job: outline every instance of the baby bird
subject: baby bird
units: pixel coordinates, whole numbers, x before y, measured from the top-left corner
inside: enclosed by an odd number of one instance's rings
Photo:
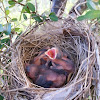
[[[49,58],[46,54],[45,56],[45,52],[50,48],[48,47],[45,48],[41,50],[40,51],[38,55],[39,56],[34,57],[34,61],[33,59],[32,63],[38,66],[43,65],[41,64],[46,64],[46,63],[49,59]]]
[[[54,70],[47,69],[45,65],[42,65],[40,69],[41,69],[40,72],[39,76],[36,81],[35,84],[36,84],[45,88],[59,88],[59,87],[63,86],[66,80],[66,76],[63,74],[59,74],[53,71]]]
[[[60,69],[64,69],[65,71],[69,73],[74,72],[75,68],[74,69],[74,65],[72,61],[68,59],[67,60],[61,59],[55,59],[53,60],[52,60],[54,68]]]
[[[68,59],[66,54],[63,54],[63,52],[61,52],[58,48],[54,47],[52,48],[47,51],[46,52],[45,54],[51,59],[53,67],[52,65],[51,68],[52,69],[62,69],[69,73],[75,72],[73,71],[75,70],[74,63],[69,59]],[[59,53],[59,51],[60,51],[60,52]],[[52,57],[52,55],[53,55],[53,56]],[[58,57],[57,58],[57,56],[58,56]]]
[[[33,82],[35,82],[39,75],[39,67],[37,65],[33,64],[28,64],[30,65],[27,65],[25,69],[26,73],[27,76],[32,79]]]

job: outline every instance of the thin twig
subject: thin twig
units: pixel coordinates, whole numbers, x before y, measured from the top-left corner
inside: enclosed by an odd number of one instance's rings
[[[98,66],[97,71],[97,78],[99,81],[97,83],[97,87],[96,91],[97,97],[98,100],[100,99],[100,61],[99,50],[97,44],[95,42],[96,53],[96,57]]]
[[[8,22],[6,12],[5,7],[3,1],[1,2],[2,4],[4,9],[5,17],[5,18],[8,24]]]

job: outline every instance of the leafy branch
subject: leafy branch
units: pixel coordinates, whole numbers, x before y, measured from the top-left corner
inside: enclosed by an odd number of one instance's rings
[[[80,16],[76,19],[79,21],[86,19],[91,20],[97,19],[98,21],[100,18],[100,0],[96,1],[95,2],[91,0],[87,0],[87,4],[88,10],[86,13],[86,14]]]
[[[8,24],[7,16],[5,8],[3,1],[0,3],[2,3],[5,15],[5,18]]]
[[[27,20],[27,16],[26,13],[30,14],[32,19],[36,20],[38,22],[42,22],[47,19],[49,18],[53,21],[57,21],[58,19],[58,17],[54,14],[56,13],[50,13],[49,16],[44,16],[46,15],[42,16],[38,14],[37,13],[37,12],[34,5],[32,3],[28,2],[25,4],[20,3],[24,0],[17,0],[19,1],[13,0],[9,0],[8,2],[10,5],[14,7],[16,3],[17,4],[18,4],[22,6],[23,6],[21,13],[21,16],[23,13],[23,17],[26,21]],[[21,17],[20,18],[21,20]]]

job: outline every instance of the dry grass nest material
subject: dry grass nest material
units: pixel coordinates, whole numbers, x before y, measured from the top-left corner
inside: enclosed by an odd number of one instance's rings
[[[6,60],[10,58],[10,56],[9,55],[6,59],[2,65],[1,69],[3,69],[5,73],[1,74],[4,78],[3,83],[3,85],[0,85],[1,91],[5,96],[7,98],[9,98],[9,100],[15,100],[23,98],[27,100],[69,100],[81,98],[87,98],[92,95],[93,95],[95,91],[94,88],[94,84],[96,84],[96,78],[94,74],[96,70],[96,66],[95,45],[95,40],[87,25],[84,23],[77,22],[77,21],[71,18],[66,18],[68,19],[60,20],[57,22],[52,22],[48,21],[44,24],[38,25],[34,25],[30,27],[21,35],[18,38],[12,46],[8,48],[9,52],[7,50],[8,56],[11,52],[11,62],[6,62]],[[72,76],[70,80],[66,85],[61,88],[46,88],[40,87],[32,83],[30,79],[27,78],[24,68],[26,63],[29,63],[31,59],[32,59],[38,54],[39,50],[47,46],[53,47],[55,46],[59,47],[61,50],[69,54],[72,60],[74,61],[75,65],[75,69],[76,69]],[[2,59],[4,59],[3,55],[2,57],[1,55]]]

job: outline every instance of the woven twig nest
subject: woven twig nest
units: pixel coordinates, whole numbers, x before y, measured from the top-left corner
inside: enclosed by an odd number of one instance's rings
[[[90,89],[92,85],[91,83],[93,79],[93,67],[95,64],[96,59],[95,58],[95,42],[94,38],[90,32],[88,26],[84,23],[80,23],[75,20],[71,18],[66,18],[68,19],[60,20],[57,22],[53,22],[47,21],[46,23],[39,25],[34,25],[30,27],[20,36],[18,38],[15,42],[11,47],[11,62],[6,64],[4,68],[1,68],[4,70],[5,74],[8,78],[6,78],[3,80],[5,84],[4,85],[1,89],[3,94],[8,98],[17,100],[19,98],[23,98],[29,100],[69,100],[81,98],[88,98],[91,93],[90,94]],[[32,83],[32,81],[26,76],[25,69],[25,64],[31,63],[29,62],[40,52],[38,51],[42,49],[43,48],[48,46],[53,47],[57,46],[58,47],[63,51],[70,55],[71,58],[75,65],[75,71],[70,79],[70,81],[64,86],[60,88],[44,88],[36,85]]]

